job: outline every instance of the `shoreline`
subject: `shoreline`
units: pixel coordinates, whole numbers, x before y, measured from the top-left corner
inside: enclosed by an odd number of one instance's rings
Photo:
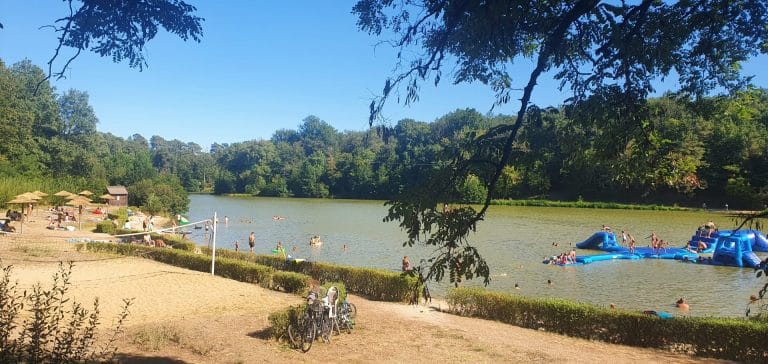
[[[42,219],[38,219],[38,230],[26,230],[22,236],[0,237],[0,253],[4,264],[14,265],[13,278],[20,280],[20,287],[29,288],[37,281],[47,288],[60,260],[75,261],[70,297],[88,307],[95,296],[100,298],[102,335],[106,336],[123,298],[134,298],[125,333],[118,341],[118,357],[124,362],[192,362],[197,363],[308,362],[320,357],[333,357],[334,361],[371,362],[377,361],[400,362],[415,359],[446,362],[549,361],[630,363],[640,361],[681,363],[724,362],[662,351],[595,342],[484,320],[457,316],[442,312],[445,307],[444,301],[435,301],[430,305],[409,306],[404,304],[372,301],[353,294],[349,299],[359,307],[358,325],[351,335],[334,336],[330,344],[316,343],[308,354],[289,349],[285,344],[269,337],[267,315],[302,301],[300,296],[273,291],[201,272],[191,271],[140,258],[78,252],[67,239],[77,237],[96,239],[109,236],[86,231],[46,233]],[[157,345],[150,347],[140,339],[150,335]],[[163,333],[170,335],[168,339],[156,338]],[[531,346],[536,342],[548,342],[543,346]]]

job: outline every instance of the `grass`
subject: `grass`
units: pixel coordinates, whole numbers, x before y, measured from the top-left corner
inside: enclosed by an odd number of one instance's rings
[[[585,201],[581,200],[575,201],[558,201],[538,199],[526,199],[524,200],[492,200],[491,205],[514,206],[552,207],[588,208],[609,209],[644,210],[667,211],[686,211],[699,210],[694,208],[681,207],[676,205],[672,206],[658,205],[628,204],[613,202]]]
[[[43,247],[23,246],[17,246],[10,249],[10,251],[23,254],[24,255],[34,257],[51,257],[55,256],[59,253],[51,249]]]
[[[133,335],[133,343],[143,350],[148,351],[157,351],[167,346],[172,343],[178,345],[180,345],[182,341],[182,336],[180,330],[175,325],[161,325],[159,326],[153,326],[144,328],[140,330]]]

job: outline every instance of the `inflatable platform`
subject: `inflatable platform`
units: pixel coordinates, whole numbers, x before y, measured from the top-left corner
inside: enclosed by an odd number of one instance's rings
[[[672,259],[690,262],[700,262],[715,265],[756,268],[761,264],[761,259],[756,255],[755,251],[761,252],[768,251],[768,240],[761,232],[754,230],[727,230],[715,232],[706,237],[700,229],[692,238],[684,248],[670,248],[654,249],[650,247],[637,247],[631,254],[628,248],[620,245],[616,241],[615,234],[604,231],[597,232],[584,241],[576,244],[577,248],[584,249],[602,250],[610,253],[577,256],[575,263],[571,262],[563,264],[553,257],[543,260],[546,264],[569,265],[581,265],[599,261],[622,259],[634,260],[639,259]],[[711,257],[701,257],[698,253],[712,253]]]

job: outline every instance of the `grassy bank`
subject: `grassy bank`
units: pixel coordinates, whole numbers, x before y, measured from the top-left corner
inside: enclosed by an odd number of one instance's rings
[[[577,201],[560,201],[536,199],[526,199],[524,200],[492,200],[491,205],[510,206],[552,207],[588,208],[603,209],[647,210],[664,211],[694,211],[699,209],[675,206],[655,205],[632,204],[628,204],[613,202],[585,201],[581,200]]]

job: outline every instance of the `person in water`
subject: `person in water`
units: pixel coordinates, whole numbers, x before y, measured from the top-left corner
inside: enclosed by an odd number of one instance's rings
[[[402,271],[404,272],[408,272],[412,270],[413,268],[409,260],[408,256],[404,256],[402,260]]]
[[[687,302],[682,298],[681,298],[676,302],[676,306],[683,311],[687,311],[689,310],[689,306]]]
[[[635,238],[630,234],[628,234],[629,243],[628,248],[629,246],[629,252],[632,254],[636,253],[635,252]]]
[[[249,236],[248,241],[250,249],[250,253],[252,253],[254,252],[255,242],[255,233],[253,232],[251,232]]]

